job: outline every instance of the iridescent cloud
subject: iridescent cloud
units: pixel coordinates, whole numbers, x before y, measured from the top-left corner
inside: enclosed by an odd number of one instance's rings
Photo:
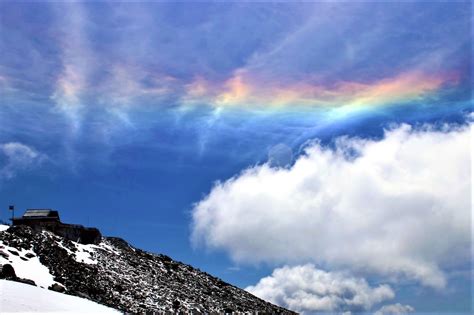
[[[251,109],[282,109],[291,107],[302,108],[320,107],[325,108],[337,108],[351,111],[357,109],[415,101],[434,96],[445,88],[455,86],[459,81],[459,77],[456,73],[430,74],[419,71],[408,71],[397,75],[371,82],[343,81],[330,85],[312,84],[308,82],[301,82],[285,85],[277,83],[261,83],[246,75],[238,72],[232,77],[220,84],[210,82],[201,77],[196,78],[186,89],[187,93],[183,99],[185,105],[199,104],[203,103],[218,107],[235,107]]]

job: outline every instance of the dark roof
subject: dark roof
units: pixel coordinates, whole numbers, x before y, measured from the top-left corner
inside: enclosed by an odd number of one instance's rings
[[[27,209],[24,215],[23,214],[23,218],[28,218],[47,217],[59,217],[58,211],[55,211],[51,209]]]

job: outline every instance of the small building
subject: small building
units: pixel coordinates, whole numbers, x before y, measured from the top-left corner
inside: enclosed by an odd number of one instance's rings
[[[12,221],[13,225],[25,225],[47,223],[60,223],[59,212],[51,209],[27,209],[23,216],[18,218],[13,218]]]
[[[52,232],[69,240],[85,244],[98,244],[101,240],[102,236],[99,230],[95,228],[88,228],[81,225],[63,223],[60,221],[59,212],[51,209],[27,209],[22,217],[12,218],[12,226],[25,225],[31,227],[33,230],[38,231],[47,230]]]

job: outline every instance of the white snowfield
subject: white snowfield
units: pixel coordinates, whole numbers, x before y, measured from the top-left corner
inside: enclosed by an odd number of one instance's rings
[[[80,314],[117,314],[121,312],[116,310],[85,299],[56,292],[25,284],[6,280],[0,280],[0,314],[19,313],[57,313]]]
[[[7,225],[0,224],[0,232],[6,230],[11,226]]]

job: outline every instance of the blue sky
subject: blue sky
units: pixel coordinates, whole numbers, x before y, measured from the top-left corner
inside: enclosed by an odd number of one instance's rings
[[[63,221],[97,226],[106,235],[119,236],[146,250],[165,254],[200,268],[242,288],[253,285],[282,266],[295,266],[310,263],[329,272],[349,271],[352,277],[363,277],[372,286],[387,282],[396,294],[392,302],[411,306],[418,311],[446,311],[469,312],[471,296],[471,258],[463,256],[455,263],[443,260],[441,252],[433,262],[448,280],[442,289],[431,286],[401,270],[402,277],[385,274],[379,264],[364,272],[342,259],[335,261],[305,255],[297,259],[236,259],[239,250],[248,250],[226,237],[241,240],[242,234],[217,236],[221,228],[237,223],[231,222],[218,226],[216,217],[242,214],[226,207],[238,197],[240,204],[248,204],[258,218],[262,204],[233,193],[246,170],[257,171],[269,164],[274,170],[288,169],[290,173],[311,147],[335,148],[341,136],[377,141],[390,138],[385,132],[405,123],[428,134],[428,129],[449,133],[470,123],[468,117],[472,110],[472,10],[470,2],[378,2],[252,3],[248,2],[216,3],[23,2],[3,1],[0,5],[0,175],[0,219],[7,219],[7,206],[14,203],[18,209],[45,207],[60,210]],[[351,310],[373,310],[386,302],[381,299]],[[456,236],[450,246],[466,246],[466,236]],[[450,161],[447,156],[437,168],[449,170]],[[251,216],[239,221],[242,226],[255,222]],[[432,253],[428,254],[414,261],[435,259]],[[350,305],[340,305],[331,310],[350,310]],[[427,146],[426,151],[443,142],[439,140]],[[427,196],[436,190],[425,187]],[[192,240],[196,232],[203,241]],[[213,226],[200,226],[212,221]]]

